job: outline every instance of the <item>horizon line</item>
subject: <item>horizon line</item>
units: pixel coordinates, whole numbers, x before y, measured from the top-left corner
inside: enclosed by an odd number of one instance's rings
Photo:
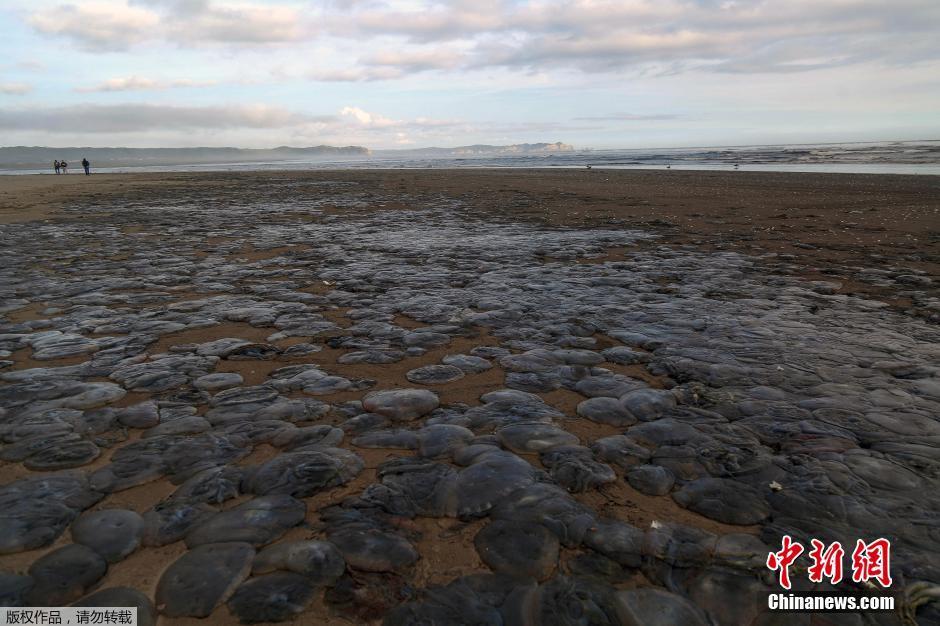
[[[734,144],[718,144],[667,146],[621,147],[597,148],[586,146],[577,147],[561,141],[549,142],[525,142],[506,144],[487,144],[481,143],[452,146],[430,146],[399,148],[372,148],[367,146],[352,144],[343,145],[325,144],[301,146],[280,145],[262,148],[233,146],[229,145],[211,146],[161,146],[135,147],[114,145],[110,146],[69,146],[21,145],[0,146],[0,150],[17,148],[70,150],[85,149],[163,150],[209,150],[214,149],[251,150],[275,150],[283,148],[293,149],[334,148],[346,149],[353,148],[374,151],[403,152],[408,151],[440,149],[444,150],[478,146],[508,147],[512,146],[541,144],[548,145],[566,145],[571,147],[573,151],[636,150],[663,150],[717,148],[783,147],[800,146],[851,145],[889,143],[921,143],[940,142],[939,138],[861,140],[841,141]]]

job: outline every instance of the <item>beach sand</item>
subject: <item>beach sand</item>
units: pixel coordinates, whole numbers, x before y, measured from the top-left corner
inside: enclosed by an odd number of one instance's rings
[[[768,271],[792,273],[811,279],[840,281],[840,293],[859,293],[880,299],[899,309],[929,315],[897,287],[885,288],[855,280],[858,269],[906,269],[932,276],[940,275],[940,177],[848,174],[618,170],[457,170],[408,170],[280,172],[98,174],[91,176],[26,175],[0,177],[0,224],[52,219],[65,207],[112,202],[146,202],[163,197],[175,202],[197,194],[223,194],[242,197],[256,196],[259,183],[284,182],[278,187],[264,186],[272,201],[287,202],[316,193],[317,187],[298,187],[296,183],[327,181],[355,182],[375,191],[377,200],[369,209],[401,208],[406,199],[453,198],[466,203],[482,215],[567,226],[615,225],[647,229],[660,235],[664,242],[711,250],[732,250],[755,256],[783,255],[766,259]]]
[[[479,226],[520,223],[564,228],[645,231],[658,236],[568,263],[616,263],[638,253],[668,249],[684,253],[736,252],[753,258],[746,275],[797,278],[829,295],[860,296],[885,303],[899,315],[927,325],[940,319],[940,177],[728,172],[485,170],[440,171],[350,171],[53,175],[0,177],[0,223],[25,229],[64,225],[117,230],[115,235],[159,249],[161,207],[167,207],[164,225],[172,225],[174,207],[210,207],[215,212],[200,249],[192,249],[192,258],[276,268],[279,259],[299,259],[317,249],[294,241],[279,247],[269,234],[257,246],[241,227],[242,206],[280,206],[268,221],[252,218],[255,228],[310,223],[309,205],[316,204],[317,219],[343,220],[386,211],[456,210]],[[387,365],[341,364],[336,359],[350,350],[323,344],[356,323],[347,317],[349,306],[324,306],[321,315],[339,328],[313,339],[299,335],[270,341],[280,349],[311,340],[323,349],[301,359],[221,360],[214,371],[240,373],[246,385],[261,385],[277,367],[308,362],[346,379],[374,379],[378,388],[417,387],[405,377],[411,369],[439,363],[443,356],[502,343],[484,327],[413,357]],[[407,584],[418,589],[484,569],[472,542],[483,522],[427,517],[402,522],[407,531],[421,538],[416,547],[422,558],[408,573]],[[620,477],[610,486],[573,495],[576,500],[599,513],[643,529],[658,521],[681,524],[716,534],[759,534],[760,524],[727,524],[681,507],[670,498],[643,495]],[[112,567],[96,588],[127,585],[153,596],[160,574],[187,549],[179,541],[159,548],[144,548]],[[359,493],[377,478],[377,466],[403,451],[355,448],[365,462],[365,470],[351,483],[307,498],[307,524],[289,530],[286,539],[323,538],[317,510]],[[229,336],[264,343],[273,330],[236,321],[164,334],[147,351],[152,354]],[[432,388],[445,405],[478,405],[480,395],[503,387],[505,371],[498,367]],[[586,442],[621,433],[624,429],[573,417],[584,396],[563,388],[540,394],[545,401],[569,417],[563,427]],[[165,478],[107,496],[92,509],[127,508],[142,513],[173,492],[176,486]],[[68,530],[49,546],[0,557],[1,570],[23,572],[40,556],[71,542]],[[331,609],[320,594],[294,623],[351,624],[359,620]],[[676,383],[640,365],[605,363],[603,367],[659,390]],[[37,361],[25,346],[8,357],[15,363],[0,372],[83,363],[89,355]],[[74,258],[75,267],[107,259],[120,266],[135,250],[98,252],[110,244],[104,236]],[[5,313],[7,326],[46,319],[49,306],[68,306],[62,302],[35,301]],[[0,484],[35,475],[20,463],[1,462]],[[278,450],[263,443],[236,464],[246,466],[276,457]],[[191,287],[167,290],[175,304],[207,297],[207,292]],[[364,392],[345,390],[321,398],[332,405],[362,398]],[[107,465],[118,444],[79,470],[90,472]],[[297,290],[317,296],[331,292],[331,283],[318,281]],[[411,330],[429,325],[399,313],[391,323]],[[112,406],[128,406],[148,399],[151,394],[133,391]],[[644,574],[636,570],[618,589],[650,585]],[[223,605],[209,619],[212,624],[236,623]],[[592,351],[621,345],[599,332]],[[871,280],[871,269],[886,277],[913,276],[911,280]],[[346,418],[332,413],[316,423],[338,425]],[[206,621],[160,618],[163,624],[198,624]],[[249,499],[243,495],[225,503],[226,510]],[[146,215],[139,225],[134,224],[135,205]],[[140,430],[130,429],[128,444],[140,438]],[[540,468],[537,454],[524,454],[525,459]],[[563,549],[565,563],[580,550]],[[323,203],[324,184],[333,190]],[[663,278],[663,291],[673,282]]]

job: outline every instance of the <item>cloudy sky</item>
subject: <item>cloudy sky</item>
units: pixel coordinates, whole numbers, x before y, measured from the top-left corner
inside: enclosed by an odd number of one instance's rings
[[[647,147],[940,138],[940,1],[934,0],[421,0],[0,0],[0,142],[4,145],[176,146],[357,144],[376,148],[557,141],[584,147]]]

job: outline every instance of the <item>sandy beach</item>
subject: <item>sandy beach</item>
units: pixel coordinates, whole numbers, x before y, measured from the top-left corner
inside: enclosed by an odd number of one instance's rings
[[[330,624],[441,623],[472,613],[483,623],[527,624],[576,623],[545,618],[560,608],[595,612],[592,623],[649,623],[649,595],[684,623],[753,624],[763,617],[774,574],[763,565],[784,534],[854,545],[860,531],[892,539],[898,610],[879,623],[940,619],[913,584],[940,585],[940,455],[940,330],[940,177],[736,172],[468,169],[8,176],[0,178],[0,509],[0,592],[21,603],[49,596],[62,606],[114,587],[164,624],[226,624],[247,621]],[[115,554],[99,557],[102,531]]]
[[[903,283],[889,288],[856,279],[858,269],[906,269],[936,277],[940,272],[940,177],[920,176],[735,172],[582,170],[445,170],[111,174],[92,176],[11,176],[0,178],[0,224],[51,218],[67,207],[113,201],[147,201],[157,194],[175,199],[218,192],[253,196],[258,185],[274,180],[288,183],[280,187],[264,186],[279,202],[308,193],[289,183],[297,181],[351,181],[391,195],[376,199],[370,209],[402,208],[404,198],[450,198],[467,203],[482,214],[561,226],[589,227],[614,223],[654,231],[667,243],[692,245],[702,249],[733,250],[755,256],[786,255],[766,260],[773,271],[800,273],[810,279],[837,279],[842,293],[860,293],[881,299],[902,310],[927,313],[904,293]]]

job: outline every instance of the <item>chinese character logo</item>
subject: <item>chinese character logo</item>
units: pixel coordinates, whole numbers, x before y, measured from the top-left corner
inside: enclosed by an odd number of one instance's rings
[[[861,539],[857,540],[856,547],[852,554],[853,582],[867,582],[874,578],[883,588],[888,588],[892,583],[890,572],[890,542],[883,537],[867,544]]]
[[[779,570],[779,583],[785,589],[789,590],[791,586],[789,574],[789,566],[804,552],[804,547],[800,544],[792,541],[790,535],[784,535],[782,539],[782,549],[778,552],[772,552],[768,555],[766,564],[769,569],[774,570]]]
[[[859,538],[851,556],[852,574],[852,581],[856,583],[866,583],[874,579],[884,588],[890,587],[892,583],[890,572],[890,541],[880,538],[868,543]],[[825,543],[815,538],[810,540],[812,548],[807,554],[812,563],[807,569],[809,580],[815,583],[820,583],[827,580],[836,585],[843,580],[843,559],[846,553],[840,542],[836,541],[827,547]],[[785,589],[791,589],[789,568],[805,551],[804,546],[798,542],[794,542],[789,535],[783,535],[781,551],[769,553],[766,562],[767,568],[778,572],[779,584]]]
[[[838,541],[833,542],[827,549],[824,543],[816,539],[811,539],[811,544],[813,548],[808,554],[813,563],[808,569],[810,582],[821,583],[826,578],[833,584],[837,584],[843,579],[843,564],[844,550]]]

